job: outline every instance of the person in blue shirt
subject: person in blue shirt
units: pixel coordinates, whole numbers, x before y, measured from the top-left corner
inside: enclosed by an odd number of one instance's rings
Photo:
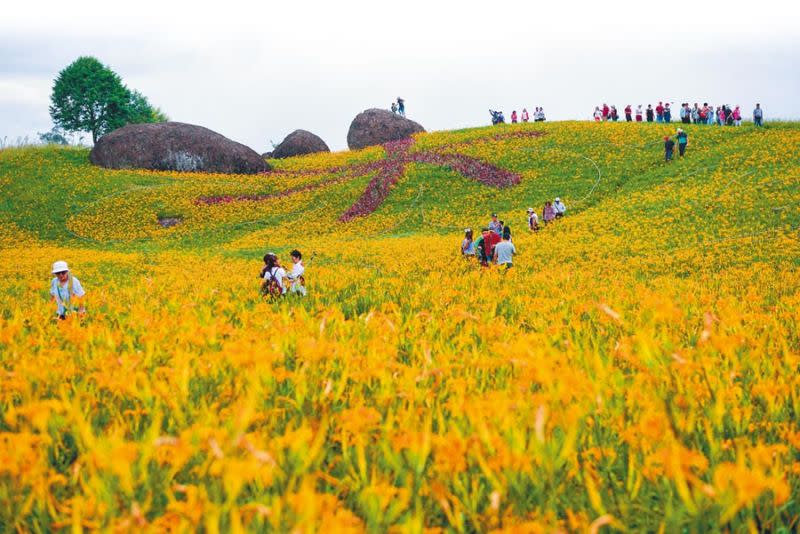
[[[686,133],[683,129],[679,128],[677,130],[677,138],[678,142],[679,154],[682,158],[684,155],[688,142],[688,137]]]

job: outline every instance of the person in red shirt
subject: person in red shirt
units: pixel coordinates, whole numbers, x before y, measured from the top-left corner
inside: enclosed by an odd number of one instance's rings
[[[632,107],[629,103],[624,109],[625,117],[627,122],[632,122]]]
[[[495,232],[489,231],[484,238],[484,249],[489,262],[490,262],[494,256],[494,249],[497,244],[501,241],[501,236]]]
[[[513,110],[511,116],[511,122],[513,123],[517,123],[518,121],[518,116],[516,110]]]
[[[656,122],[660,123],[664,121],[664,109],[663,102],[659,101],[659,102],[655,109],[656,113]]]
[[[602,109],[602,115],[603,121],[607,121],[609,117],[610,109],[608,105],[604,103]]]

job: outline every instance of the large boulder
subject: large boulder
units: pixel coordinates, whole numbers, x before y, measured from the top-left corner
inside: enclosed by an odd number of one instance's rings
[[[278,145],[273,150],[271,157],[277,159],[322,152],[331,152],[326,143],[318,136],[306,130],[298,129],[291,133]]]
[[[221,173],[252,174],[268,170],[269,166],[259,154],[242,144],[233,141],[211,130],[200,126],[176,122],[128,125],[108,133],[99,139],[90,153],[90,160],[93,164],[112,169],[125,169],[130,168]]]
[[[412,134],[426,131],[421,125],[397,114],[386,110],[373,108],[364,111],[356,116],[350,126],[347,138],[349,149],[358,149],[369,146],[381,144],[410,137]]]

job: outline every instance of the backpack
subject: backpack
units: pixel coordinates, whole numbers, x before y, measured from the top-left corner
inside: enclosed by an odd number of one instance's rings
[[[270,275],[264,280],[261,287],[261,295],[273,299],[277,298],[283,295],[283,290],[274,273],[274,270],[269,270],[265,273]]]

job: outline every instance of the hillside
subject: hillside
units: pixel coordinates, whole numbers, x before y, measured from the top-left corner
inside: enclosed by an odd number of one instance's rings
[[[789,123],[756,128],[689,127],[688,155],[665,164],[661,139],[678,125],[566,123],[513,125],[424,134],[407,143],[277,161],[271,174],[247,176],[111,171],[90,166],[85,149],[29,148],[0,150],[0,288],[5,297],[0,318],[0,530],[66,527],[141,529],[359,530],[420,532],[425,527],[462,531],[626,528],[634,531],[789,530],[798,528],[800,484],[800,328],[800,125]],[[512,270],[483,269],[458,254],[464,228],[484,227],[494,211],[511,227],[518,253]],[[273,250],[286,262],[295,247],[306,255],[308,298],[271,303],[257,296],[262,255]],[[56,323],[48,296],[51,263],[65,259],[88,291],[86,317]],[[558,196],[568,205],[568,216],[535,233],[527,232],[525,210]],[[158,218],[179,222],[164,229]]]

